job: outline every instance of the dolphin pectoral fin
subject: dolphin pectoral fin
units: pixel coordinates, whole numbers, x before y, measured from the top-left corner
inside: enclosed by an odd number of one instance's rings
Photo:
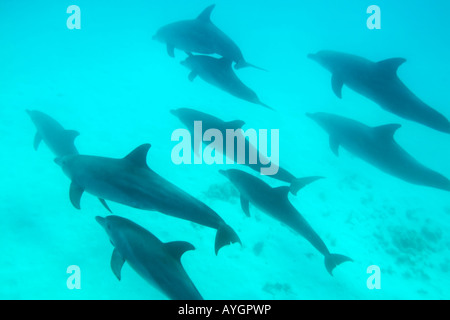
[[[386,124],[388,125],[383,125],[375,127],[374,128],[375,131],[377,136],[382,140],[386,141],[387,140],[392,140],[395,133],[401,126],[401,124]]]
[[[391,78],[397,75],[397,71],[400,65],[401,65],[407,60],[403,58],[391,58],[389,59],[383,60],[376,63],[377,67],[381,74],[388,78]]]
[[[335,74],[333,74],[332,77],[332,89],[336,96],[340,99],[342,98],[342,88],[344,83],[342,79],[339,75]]]
[[[33,144],[34,150],[36,150],[37,152],[40,142],[42,141],[42,137],[40,133],[38,132],[37,132],[34,138],[34,140]]]
[[[113,213],[109,207],[104,199],[100,198],[98,198],[99,200],[102,204],[111,214]]]
[[[195,71],[191,71],[188,76],[188,78],[192,83],[194,80],[198,75]]]
[[[122,256],[117,249],[114,249],[112,255],[110,264],[111,266],[111,268],[114,274],[118,279],[120,282],[121,278],[121,270],[125,261],[125,260]]]
[[[217,230],[215,241],[215,254],[217,255],[219,250],[224,246],[233,243],[238,243],[242,245],[241,241],[235,231],[229,226],[224,223],[223,222]]]
[[[249,206],[249,200],[242,195],[241,194],[240,199],[241,207],[247,217],[250,217]]]
[[[70,200],[72,204],[76,209],[80,209],[80,203],[81,197],[84,191],[84,189],[80,186],[73,182],[72,182],[70,186]]]
[[[349,261],[353,261],[352,259],[346,256],[338,254],[329,254],[325,256],[325,266],[330,275],[332,276],[332,272],[334,268],[344,262]]]
[[[195,250],[195,248],[191,243],[183,241],[174,241],[172,242],[168,242],[163,245],[165,250],[172,256],[177,260],[180,260],[181,257],[186,251]]]
[[[147,155],[148,152],[151,146],[150,144],[143,144],[135,149],[125,157],[122,159],[129,162],[137,167],[149,169],[149,168],[146,161]]]
[[[333,153],[337,156],[339,156],[339,141],[331,136],[330,135],[329,144],[331,149]]]
[[[315,181],[320,180],[318,179],[322,179],[325,177],[316,176],[312,176],[310,177],[296,178],[291,182],[290,191],[292,194],[297,195],[298,191],[304,187]]]
[[[174,51],[175,47],[172,45],[168,43],[167,43],[166,47],[168,55],[173,58],[175,57],[175,55]]]
[[[201,13],[196,19],[204,22],[211,22],[210,18],[211,14],[211,13],[215,7],[215,5],[213,4],[204,9]]]

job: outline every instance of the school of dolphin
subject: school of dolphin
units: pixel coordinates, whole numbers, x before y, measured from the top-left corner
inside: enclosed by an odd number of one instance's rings
[[[151,146],[147,143],[137,147],[121,159],[117,159],[80,154],[73,143],[79,132],[64,129],[56,120],[38,110],[26,110],[37,130],[34,142],[36,151],[42,140],[56,156],[55,161],[71,181],[69,199],[75,208],[81,209],[80,200],[85,192],[97,197],[105,208],[112,213],[106,201],[111,201],[142,210],[155,211],[216,229],[214,248],[216,256],[222,247],[234,243],[241,243],[239,236],[213,209],[162,177],[149,168],[146,159]],[[175,57],[175,49],[185,52],[188,57],[181,64],[190,69],[189,80],[193,81],[197,76],[212,85],[238,98],[274,110],[259,100],[255,92],[241,82],[233,69],[251,67],[264,70],[247,62],[238,46],[222,31],[212,23],[210,16],[215,6],[211,4],[195,19],[174,22],[159,29],[153,38],[165,44],[169,55]],[[424,103],[401,82],[396,73],[398,67],[406,61],[402,57],[375,62],[350,54],[331,51],[321,51],[307,56],[332,72],[332,91],[341,99],[343,85],[375,102],[384,109],[402,118],[413,121],[445,133],[450,133],[450,123],[443,115]],[[105,217],[95,217],[96,221],[103,227],[114,247],[110,265],[115,276],[120,280],[122,266],[126,262],[143,278],[171,299],[195,300],[203,299],[181,264],[180,259],[184,252],[195,249],[192,244],[182,241],[163,243],[147,230],[128,219],[113,214]],[[394,135],[400,124],[384,124],[374,127],[334,114],[317,112],[306,114],[329,134],[329,144],[333,153],[338,157],[340,146],[379,169],[406,182],[450,191],[450,180],[422,164],[395,142]],[[278,173],[270,177],[290,185],[274,188],[256,176],[237,169],[219,171],[238,189],[242,211],[250,217],[250,203],[299,234],[323,255],[326,269],[331,275],[337,265],[353,259],[340,254],[330,253],[325,243],[287,198],[289,193],[296,195],[299,190],[322,177],[316,176],[299,178],[280,167]],[[176,117],[192,132],[194,121],[202,121],[204,130],[213,128],[224,132],[228,129],[239,129],[246,123],[242,120],[224,121],[214,116],[189,108],[169,110]],[[249,164],[247,157],[244,165],[257,172],[268,163],[259,152],[257,164]],[[246,149],[255,148],[246,139]]]

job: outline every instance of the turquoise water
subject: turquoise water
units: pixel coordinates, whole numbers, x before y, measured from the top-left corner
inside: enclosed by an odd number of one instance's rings
[[[425,102],[449,118],[450,52],[447,18],[450,7],[447,1],[375,1],[264,1],[217,1],[211,20],[239,45],[248,61],[270,71],[265,72],[250,68],[238,70],[237,75],[256,92],[275,112],[230,96],[199,79],[188,81],[189,71],[178,63],[186,57],[182,51],[175,51],[175,59],[168,56],[164,45],[151,39],[159,27],[174,21],[195,18],[211,2],[203,1],[131,1],[120,3],[105,1],[23,1],[1,0],[0,5],[0,130],[2,176],[0,239],[2,250],[0,261],[0,299],[166,299],[164,295],[144,281],[126,263],[119,283],[109,267],[113,248],[104,231],[93,218],[109,214],[94,196],[84,194],[81,211],[74,209],[69,200],[69,180],[53,161],[54,156],[43,143],[37,152],[32,148],[35,128],[24,109],[35,109],[47,113],[66,128],[80,131],[76,145],[81,154],[120,158],[142,143],[152,143],[147,162],[154,171],[213,208],[240,236],[242,243],[224,247],[216,257],[213,249],[215,230],[155,212],[148,212],[109,202],[112,211],[143,226],[164,242],[180,240],[191,242],[197,249],[182,256],[183,266],[205,299],[448,299],[450,292],[449,268],[450,258],[450,200],[446,191],[413,185],[386,174],[344,151],[337,157],[330,151],[327,133],[305,116],[306,112],[333,112],[374,126],[389,123],[402,123],[394,138],[420,162],[450,178],[448,135],[400,118],[383,110],[376,104],[344,86],[342,99],[337,99],[331,89],[329,72],[305,56],[324,49],[348,52],[376,61],[402,56],[408,60],[398,70],[399,78]],[[219,170],[242,166],[174,165],[171,159],[171,132],[183,126],[168,110],[181,107],[191,107],[228,121],[239,119],[246,121],[246,128],[280,129],[280,164],[296,176],[320,175],[325,177],[289,199],[322,238],[331,251],[350,256],[355,261],[337,266],[332,278],[323,267],[323,257],[304,239],[253,206],[251,219],[242,213],[237,192]],[[68,5],[77,4],[81,10],[81,30],[69,30],[66,25]],[[373,4],[381,7],[381,30],[368,30],[366,8]],[[367,267],[378,265],[381,272],[381,289],[369,290]],[[79,265],[81,289],[67,289],[69,265]],[[266,177],[261,177],[273,187],[286,184]]]

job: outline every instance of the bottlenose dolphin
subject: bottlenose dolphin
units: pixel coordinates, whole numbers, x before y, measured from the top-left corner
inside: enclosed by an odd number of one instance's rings
[[[325,113],[308,113],[307,115],[321,126],[330,135],[329,142],[331,150],[338,156],[339,145],[343,147],[353,154],[381,170],[391,175],[413,184],[422,185],[450,191],[450,181],[439,173],[433,171],[421,164],[403,149],[394,139],[394,133],[402,126],[399,124],[388,124],[374,127],[370,127],[357,121],[333,114]]]
[[[183,267],[180,260],[182,255],[187,251],[195,249],[193,245],[187,242],[179,241],[164,243],[147,230],[135,223],[127,219],[117,216],[109,216],[104,218],[97,216],[95,219],[105,230],[114,248],[110,264],[113,272],[118,279],[121,280],[121,270],[125,261],[143,278],[152,285],[164,293],[169,298],[175,300],[202,300],[202,297],[189,277]]]
[[[73,154],[79,154],[74,144],[74,140],[80,134],[77,131],[64,129],[56,120],[44,113],[36,110],[26,110],[27,113],[36,127],[37,131],[34,140],[34,149],[37,150],[41,141],[44,141],[51,151],[58,157]]]
[[[193,140],[194,134],[194,121],[201,121],[203,130],[216,129],[220,131],[225,138],[226,136],[226,130],[236,130],[241,129],[245,124],[245,122],[241,120],[237,120],[226,122],[212,115],[188,108],[180,108],[178,109],[169,111],[178,118],[187,128],[190,132]],[[245,160],[244,164],[253,170],[261,173],[261,168],[271,166],[270,160],[255,147],[241,131],[235,131],[235,134],[241,136],[237,140],[241,139],[245,141]],[[273,175],[268,176],[281,181],[290,183],[290,192],[295,195],[306,184],[321,177],[296,178],[293,174],[279,166],[277,173]],[[254,164],[250,163],[249,156],[253,151],[257,156],[257,162]],[[238,147],[236,143],[234,145],[234,159],[230,159],[235,163],[237,163]],[[191,145],[193,149],[195,144],[192,141]]]
[[[72,180],[70,188],[70,200],[75,208],[80,209],[80,200],[84,191],[98,197],[108,210],[105,200],[109,200],[142,210],[157,211],[175,217],[191,221],[217,230],[215,241],[215,253],[217,254],[220,248],[231,243],[241,242],[234,230],[214,211],[206,205],[163,178],[148,167],[146,159],[150,144],[145,144],[138,147],[124,158],[119,159],[82,155],[71,155],[55,159],[56,163],[60,165],[67,176]]]
[[[401,117],[416,122],[445,133],[450,133],[450,123],[446,117],[423,102],[412,92],[404,85],[397,75],[397,68],[407,60],[400,58],[393,58],[377,62],[373,62],[361,57],[344,53],[332,51],[320,51],[316,54],[311,54],[307,56],[316,61],[332,73],[332,89],[337,96],[341,98],[341,91],[344,84],[358,93],[370,99],[379,105],[384,109]]]
[[[219,59],[214,57],[202,55],[194,55],[190,54],[188,58],[180,63],[190,69],[189,80],[192,81],[198,76],[205,81],[222,90],[240,99],[256,104],[260,105],[272,110],[272,108],[260,101],[256,93],[244,84],[237,76],[234,72],[231,66],[231,60],[224,58]]]
[[[241,207],[246,215],[250,217],[249,208],[249,202],[262,211],[286,225],[309,241],[325,258],[325,266],[330,275],[336,266],[346,261],[352,261],[352,258],[337,254],[331,254],[322,240],[319,236],[290,202],[288,198],[289,188],[285,186],[281,187],[273,188],[258,178],[241,170],[231,169],[218,171],[230,180],[240,193]]]
[[[179,21],[164,26],[158,30],[153,39],[167,44],[167,53],[174,58],[174,48],[182,50],[188,53],[213,54],[217,54],[230,60],[236,62],[235,67],[237,69],[245,67],[252,67],[263,70],[265,70],[246,62],[240,49],[229,37],[212,23],[210,17],[212,11],[216,5],[211,5],[206,8],[196,19]]]

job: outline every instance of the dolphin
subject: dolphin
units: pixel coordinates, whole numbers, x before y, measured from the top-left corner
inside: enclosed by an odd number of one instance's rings
[[[189,80],[192,81],[198,76],[210,84],[238,98],[267,108],[273,110],[272,108],[260,101],[256,93],[244,84],[237,76],[234,72],[231,66],[231,60],[224,58],[219,58],[203,55],[194,55],[190,54],[188,58],[180,63],[190,69]]]
[[[162,292],[168,297],[173,300],[204,300],[184,269],[180,260],[182,255],[187,251],[195,249],[193,245],[187,242],[179,241],[164,243],[143,227],[125,218],[117,216],[102,217],[98,216],[95,219],[105,230],[114,248],[110,264],[113,272],[120,282],[121,278],[121,270],[125,261],[143,278]]]
[[[339,146],[341,146],[351,153],[374,166],[384,172],[410,183],[450,191],[450,181],[442,175],[428,168],[421,164],[401,147],[394,139],[394,133],[402,126],[399,124],[388,124],[374,127],[370,127],[357,121],[333,114],[325,113],[307,113],[307,116],[319,124],[330,136],[329,140],[330,148],[337,157],[339,153]]]
[[[373,62],[361,57],[344,53],[332,51],[320,51],[315,54],[309,54],[308,57],[317,62],[327,69],[332,73],[332,88],[335,94],[340,98],[342,97],[341,91],[344,84],[353,90],[375,102],[384,109],[403,118],[413,121],[445,133],[450,133],[450,123],[446,117],[423,102],[412,92],[404,85],[397,75],[397,68],[406,61],[404,58],[393,58],[384,60],[377,62]]]
[[[352,259],[343,255],[337,254],[331,254],[323,241],[291,203],[288,198],[289,188],[285,186],[274,188],[271,187],[260,179],[243,171],[235,169],[218,171],[230,180],[240,193],[241,207],[246,215],[250,217],[249,207],[250,202],[260,210],[286,225],[309,241],[324,257],[325,267],[331,276],[334,269],[337,265],[347,261],[352,261]]]
[[[244,164],[253,170],[261,173],[261,168],[271,166],[270,160],[255,147],[249,141],[240,130],[245,124],[245,122],[241,120],[237,120],[226,122],[212,115],[188,108],[180,108],[169,111],[178,118],[189,130],[193,139],[194,133],[194,121],[201,121],[203,130],[216,129],[220,131],[225,138],[227,129],[235,130],[235,134],[240,136],[238,140],[245,140],[245,160]],[[296,178],[293,174],[279,166],[277,173],[273,175],[268,175],[272,178],[285,182],[290,183],[290,192],[295,195],[305,185],[314,180],[320,179],[321,177]],[[257,162],[254,164],[250,163],[249,156],[253,151],[257,156]],[[234,159],[230,159],[236,163],[237,163],[237,145],[235,142],[234,147]],[[194,142],[190,144],[194,149]]]
[[[64,129],[56,120],[44,113],[36,110],[26,110],[27,113],[36,127],[37,131],[34,140],[34,148],[36,151],[43,140],[53,153],[58,157],[73,154],[79,154],[74,144],[74,140],[80,134],[77,131]]]
[[[211,13],[216,5],[210,5],[202,11],[202,12],[196,19],[174,22],[160,28],[153,37],[153,40],[157,40],[161,42],[166,43],[169,56],[174,57],[174,49],[176,48],[184,51],[188,53],[213,54],[217,54],[230,60],[235,62],[235,69],[246,67],[252,67],[266,71],[247,62],[246,62],[240,49],[229,37],[212,23],[210,17]]]
[[[150,144],[143,144],[121,159],[82,155],[71,155],[58,158],[54,161],[61,166],[65,174],[71,179],[70,194],[70,200],[75,208],[80,209],[81,194],[85,191],[99,198],[103,205],[110,211],[105,199],[143,210],[156,211],[175,217],[191,221],[217,230],[215,241],[215,251],[216,255],[221,247],[236,242],[241,243],[237,234],[218,214],[202,202],[185,192],[156,173],[147,166],[146,159]]]

